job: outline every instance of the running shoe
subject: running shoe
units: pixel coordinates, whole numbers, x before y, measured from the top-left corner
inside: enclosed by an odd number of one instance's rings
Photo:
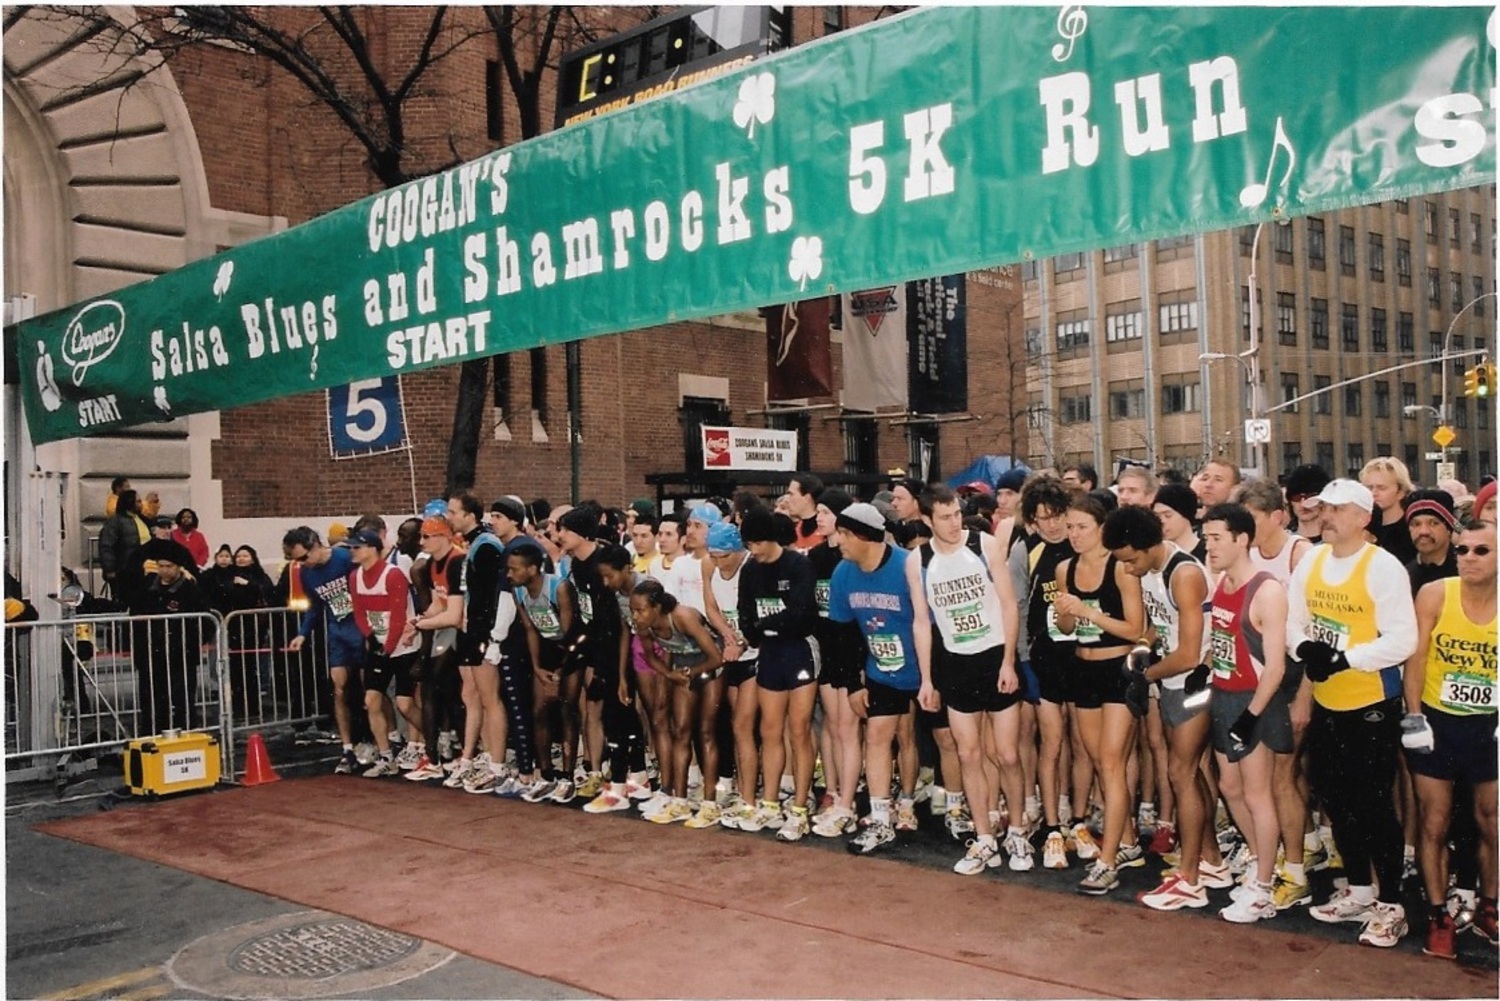
[[[1483,938],[1491,944],[1500,944],[1500,917],[1497,913],[1496,903],[1491,900],[1483,903],[1477,910],[1473,919],[1472,926],[1476,934]]]
[[[872,821],[854,838],[848,842],[848,849],[851,854],[868,855],[880,851],[895,843],[896,837],[894,829],[887,821]]]
[[[377,778],[400,774],[400,770],[391,756],[379,756],[370,766],[361,773],[364,778]]]
[[[1304,846],[1304,870],[1309,873],[1323,870],[1329,868],[1330,864],[1328,847],[1319,839],[1316,849]]]
[[[895,813],[894,829],[899,832],[914,832],[918,830],[918,821],[914,803],[904,803],[898,802]]]
[[[1174,872],[1167,876],[1159,886],[1150,891],[1143,892],[1137,895],[1137,901],[1152,909],[1162,911],[1171,911],[1186,908],[1201,908],[1208,905],[1209,900],[1206,888],[1200,884],[1196,886],[1187,882],[1180,873]]]
[[[1445,900],[1445,909],[1454,921],[1455,933],[1460,934],[1470,929],[1474,923],[1477,913],[1477,896],[1475,890],[1456,887],[1450,887]]]
[[[658,790],[648,798],[635,801],[636,809],[642,814],[644,818],[649,819],[664,808],[671,801],[671,797],[663,790]]]
[[[1208,889],[1229,889],[1235,886],[1234,876],[1226,864],[1213,865],[1205,861],[1200,861],[1198,868],[1199,884]]]
[[[535,804],[551,798],[559,784],[557,780],[543,778],[538,779],[522,791],[520,798],[525,802]]]
[[[576,795],[583,798],[591,799],[599,795],[604,790],[604,782],[600,773],[596,772],[587,772],[583,781],[576,781]]]
[[[1418,871],[1415,848],[1411,846],[1405,846],[1403,857],[1402,882],[1406,882],[1416,879]]]
[[[361,742],[354,747],[354,754],[359,764],[366,766],[373,764],[378,755],[378,750],[375,744],[368,742]]]
[[[1321,905],[1312,906],[1308,912],[1314,919],[1324,923],[1339,923],[1344,922],[1363,923],[1371,919],[1375,903],[1358,900],[1348,886],[1337,890],[1327,902]]]
[[[1400,903],[1388,903],[1377,901],[1372,905],[1371,914],[1358,938],[1360,944],[1381,948],[1394,948],[1409,930],[1404,908]]]
[[[963,875],[975,875],[998,864],[1003,858],[999,847],[991,837],[968,840],[966,854],[953,865],[953,872]]]
[[[612,786],[605,788],[595,797],[583,806],[586,813],[597,814],[630,810],[630,800],[624,795],[623,784],[618,791]]]
[[[755,806],[738,799],[722,810],[719,822],[721,827],[731,830],[741,830],[740,824],[754,815],[755,811]]]
[[[1138,809],[1137,820],[1137,827],[1144,831],[1154,831],[1160,821],[1154,804],[1142,803]]]
[[[683,822],[694,816],[685,799],[672,798],[660,809],[645,818],[652,823],[662,825]]]
[[[1096,860],[1091,866],[1077,888],[1080,893],[1091,895],[1103,895],[1115,889],[1119,883],[1117,870],[1106,866],[1102,861]]]
[[[1221,909],[1219,913],[1223,919],[1232,923],[1249,924],[1275,917],[1277,912],[1271,891],[1260,885],[1256,885],[1239,895],[1231,904]]]
[[[1311,901],[1311,891],[1308,882],[1298,883],[1279,875],[1273,887],[1272,896],[1277,911],[1285,911],[1297,906],[1308,906]]]
[[[1225,861],[1231,872],[1238,876],[1243,874],[1253,868],[1256,862],[1255,856],[1246,842],[1240,842],[1231,853],[1226,856]]]
[[[564,778],[559,780],[555,789],[549,798],[551,802],[558,804],[569,804],[577,797],[577,791],[573,782],[569,779]]]
[[[1104,810],[1102,804],[1094,803],[1091,807],[1087,823],[1088,829],[1093,835],[1098,836],[1102,834],[1104,823]]]
[[[487,766],[478,766],[470,770],[469,776],[463,784],[464,792],[472,794],[493,794],[502,784],[504,777]]]
[[[1085,823],[1081,822],[1074,826],[1071,833],[1072,847],[1080,860],[1085,861],[1096,859],[1099,853],[1098,846]]]
[[[722,811],[721,807],[713,800],[705,800],[693,816],[685,820],[684,827],[691,829],[703,829],[720,826]]]
[[[637,801],[649,800],[655,797],[659,791],[652,791],[647,775],[641,774],[632,778],[628,777],[625,785],[626,795],[631,799]]]
[[[404,775],[407,780],[416,781],[428,781],[445,778],[445,774],[441,766],[434,763],[427,758],[423,756],[415,767]]]
[[[792,808],[776,833],[777,840],[789,843],[802,840],[809,833],[811,828],[809,814],[805,808]]]
[[[512,773],[505,776],[503,780],[495,787],[494,792],[499,797],[509,799],[520,799],[533,783],[523,782],[518,775]]]
[[[820,817],[812,827],[812,833],[825,838],[839,837],[855,830],[857,826],[854,812],[836,806]]]
[[[1345,865],[1330,829],[1326,833],[1320,827],[1319,836],[1323,841],[1327,857],[1327,863],[1325,868],[1343,870]]]
[[[737,824],[737,829],[744,832],[755,833],[765,830],[778,830],[785,820],[779,803],[764,801],[750,811],[748,815],[741,815]]]
[[[833,794],[826,791],[819,796],[817,805],[816,816],[821,816],[836,806],[836,800]]]
[[[975,833],[975,826],[966,809],[959,805],[948,809],[944,815],[944,823],[949,834],[956,840],[963,841]]]
[[[1233,853],[1236,846],[1244,842],[1238,830],[1233,825],[1216,831],[1216,841],[1221,854],[1227,856]]]
[[[334,773],[341,775],[352,775],[360,765],[353,751],[352,750],[343,752],[335,768]]]
[[[459,749],[456,731],[448,730],[440,731],[438,743],[438,755],[440,760],[447,760],[452,758]]]
[[[1156,824],[1148,849],[1153,855],[1164,856],[1173,851],[1177,845],[1177,839],[1174,826],[1169,822],[1161,821]]]
[[[418,747],[413,742],[407,742],[399,754],[395,756],[395,762],[398,768],[404,772],[415,768],[424,757],[423,749]]]
[[[789,775],[783,775],[780,780],[779,787],[779,800],[787,800],[794,796],[796,790],[794,778]]]
[[[445,788],[461,788],[474,767],[474,762],[470,760],[466,761],[461,759],[457,761],[448,763],[453,767],[444,766],[448,773],[442,784]]]
[[[1423,953],[1432,957],[1451,960],[1456,959],[1456,932],[1453,919],[1446,911],[1441,914],[1430,918]]]
[[[1118,847],[1115,858],[1115,867],[1119,869],[1145,866],[1145,854],[1138,842],[1123,844]]]
[[[1060,830],[1053,829],[1047,836],[1043,849],[1043,867],[1047,869],[1064,869],[1068,867],[1066,855],[1066,840]]]
[[[1011,871],[1020,872],[1033,870],[1035,863],[1033,846],[1027,837],[1018,831],[1007,832],[1003,845],[1005,853],[1008,857],[1008,867]],[[998,865],[998,861],[991,864]]]

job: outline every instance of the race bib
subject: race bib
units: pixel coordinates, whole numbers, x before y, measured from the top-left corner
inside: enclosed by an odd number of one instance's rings
[[[785,604],[780,598],[770,597],[756,598],[757,617],[761,619],[780,613],[785,609]]]
[[[1444,708],[1458,714],[1470,714],[1497,711],[1496,688],[1494,681],[1482,675],[1453,671],[1445,674],[1440,686],[1440,702]]]
[[[831,579],[821,579],[815,582],[814,596],[821,617],[828,617],[831,592]]]
[[[549,639],[555,639],[561,635],[561,627],[558,618],[551,606],[542,608],[528,608],[534,626],[542,637]]]
[[[993,632],[993,627],[986,621],[978,610],[959,614],[950,614],[950,618],[955,645],[969,644],[982,640]]]
[[[1103,636],[1103,631],[1101,627],[1080,617],[1076,622],[1074,634],[1078,643],[1083,644],[1098,644]],[[1099,612],[1102,608],[1096,599],[1084,599],[1084,606]]]
[[[721,610],[727,622],[733,631],[738,633],[740,628],[738,608],[730,608]]]
[[[874,634],[869,637],[868,644],[871,655],[875,659],[876,669],[884,673],[897,673],[906,666],[906,658],[901,637],[896,634]]]
[[[1054,606],[1050,604],[1046,608],[1046,629],[1049,639],[1056,643],[1072,643],[1076,639],[1075,635],[1063,633],[1057,625],[1057,614]]]
[[[1235,638],[1233,634],[1216,629],[1211,632],[1211,644],[1210,661],[1214,677],[1226,681],[1235,673]]]
[[[353,604],[352,597],[346,589],[340,589],[326,595],[325,600],[330,613],[337,620],[342,620],[353,613]]]
[[[584,623],[589,623],[593,621],[594,615],[594,611],[591,596],[580,589],[576,592],[581,618]]]
[[[1348,645],[1349,627],[1344,624],[1314,613],[1307,629],[1307,634],[1310,640],[1324,643],[1339,651],[1347,651]]]
[[[389,630],[389,613],[382,610],[372,610],[366,614],[373,634],[383,642]]]

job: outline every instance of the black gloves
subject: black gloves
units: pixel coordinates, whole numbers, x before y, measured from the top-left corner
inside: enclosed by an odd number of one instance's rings
[[[1244,747],[1247,751],[1255,745],[1255,729],[1259,716],[1247,707],[1230,727],[1229,734],[1232,740],[1238,745]]]
[[[1184,686],[1185,695],[1194,695],[1203,691],[1208,687],[1211,675],[1211,671],[1208,665],[1204,664],[1197,667],[1187,674]]]
[[[1305,641],[1297,647],[1296,657],[1303,664],[1306,677],[1315,682],[1323,682],[1335,674],[1351,668],[1345,654],[1324,641]]]

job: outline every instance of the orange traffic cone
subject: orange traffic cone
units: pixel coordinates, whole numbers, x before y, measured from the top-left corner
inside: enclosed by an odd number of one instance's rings
[[[263,737],[258,731],[250,735],[247,746],[247,760],[245,773],[241,783],[245,786],[254,786],[279,781],[280,777],[272,767]]]

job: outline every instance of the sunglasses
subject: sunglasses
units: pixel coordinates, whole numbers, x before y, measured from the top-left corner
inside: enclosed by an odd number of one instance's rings
[[[449,536],[439,533],[420,533],[420,539],[446,538]]]
[[[1473,546],[1459,545],[1452,547],[1456,556],[1461,556],[1473,555],[1477,557],[1484,557],[1490,555],[1492,551],[1492,547],[1481,544]]]

